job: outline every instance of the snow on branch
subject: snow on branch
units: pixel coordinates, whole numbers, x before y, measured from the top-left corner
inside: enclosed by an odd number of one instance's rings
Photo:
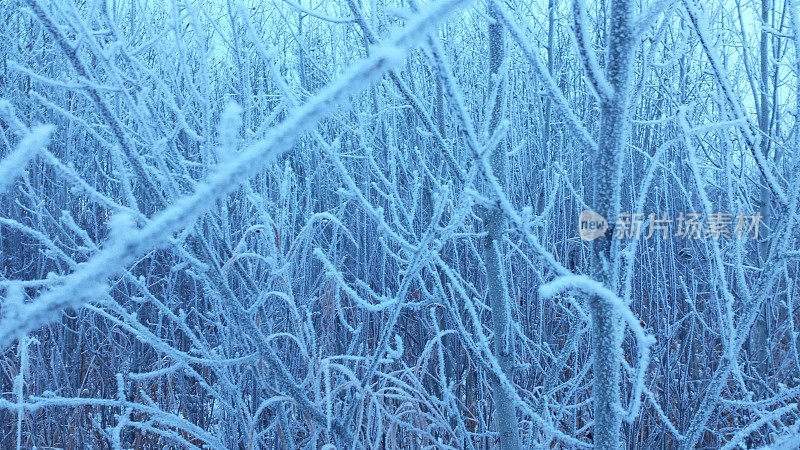
[[[639,355],[639,363],[633,385],[632,402],[626,419],[631,422],[637,417],[641,402],[641,396],[644,385],[644,376],[649,363],[650,346],[656,342],[655,337],[646,333],[640,321],[626,303],[613,292],[599,282],[582,275],[568,275],[559,277],[539,287],[539,293],[542,298],[552,298],[560,293],[570,289],[578,290],[586,294],[596,296],[611,305],[624,321],[631,329],[637,339]]]
[[[29,303],[15,309],[12,316],[6,315],[0,319],[0,348],[6,348],[18,337],[58,319],[65,308],[76,307],[97,297],[105,291],[105,283],[144,253],[163,244],[168,237],[190,225],[197,217],[213,205],[213,201],[232,191],[264,166],[291,149],[294,138],[334,112],[337,106],[403,61],[407,49],[443,20],[446,15],[457,7],[463,7],[467,2],[463,0],[444,0],[431,6],[385,43],[371,51],[371,56],[356,65],[316,95],[270,132],[266,138],[250,146],[229,162],[221,164],[215,172],[191,194],[184,197],[157,215],[141,229],[131,230],[86,262],[63,280],[63,285],[42,294]]]
[[[50,136],[55,128],[49,125],[41,125],[33,128],[22,140],[14,151],[0,161],[0,194],[4,193],[13,183],[15,180],[23,174],[28,163],[36,154],[45,149],[50,140]]]

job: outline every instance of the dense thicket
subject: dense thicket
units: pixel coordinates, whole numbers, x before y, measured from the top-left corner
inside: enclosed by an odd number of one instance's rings
[[[794,447],[800,443],[798,324],[798,146],[800,18],[796,0],[511,1],[409,0],[9,0],[0,7],[0,447],[227,448],[530,448],[596,448]],[[590,209],[607,218],[610,230],[592,242],[580,239],[578,215]]]

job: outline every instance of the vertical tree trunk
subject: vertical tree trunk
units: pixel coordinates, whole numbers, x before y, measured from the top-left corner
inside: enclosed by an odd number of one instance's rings
[[[509,303],[503,270],[503,259],[500,254],[506,223],[505,217],[498,205],[487,208],[485,219],[488,234],[484,242],[484,259],[487,273],[488,295],[492,312],[495,355],[504,374],[509,380],[513,380],[514,348]],[[505,43],[504,32],[494,5],[490,3],[489,14],[495,21],[488,26],[489,48],[489,86],[498,83],[498,92],[491,110],[489,133],[493,132],[498,126],[501,119],[504,90],[503,82],[497,78],[505,52]],[[494,396],[496,416],[500,437],[500,446],[504,449],[519,449],[520,444],[515,404],[512,393],[507,390],[496,376],[491,376],[491,382]],[[505,181],[507,153],[504,140],[494,150],[491,156],[492,170],[501,182]]]
[[[621,167],[628,130],[629,91],[633,44],[633,26],[631,18],[631,2],[627,0],[612,0],[609,11],[605,76],[611,91],[604,93],[601,99],[601,118],[598,154],[594,170],[598,189],[595,201],[595,209],[611,223],[615,223],[620,211],[621,181]],[[589,301],[592,320],[594,421],[594,444],[597,449],[614,449],[620,447],[621,406],[620,401],[620,376],[622,328],[618,315],[612,306],[594,295]],[[611,284],[613,263],[612,246],[614,227],[611,232],[595,241],[594,248],[596,275],[608,288],[616,290]]]
[[[554,36],[555,32],[554,27],[555,18],[556,0],[548,0],[548,27],[547,50],[548,59],[547,60],[547,68],[549,73],[553,74],[554,62]],[[551,104],[551,97],[545,98],[544,111],[543,139],[542,144],[544,158],[549,159],[550,153],[550,140]]]
[[[759,53],[760,73],[759,81],[760,87],[760,94],[758,116],[758,125],[761,136],[760,145],[760,150],[767,160],[770,147],[770,134],[769,83],[770,33],[765,27],[769,24],[770,6],[770,0],[761,0],[761,20],[763,24],[761,28]],[[767,374],[768,341],[767,316],[769,312],[769,304],[765,302],[760,315],[753,328],[753,336],[751,342],[750,356],[754,369],[763,379]],[[761,187],[759,211],[764,224],[768,226],[771,213],[771,194],[768,186]],[[769,250],[769,241],[762,237],[759,246],[759,256],[766,261]]]

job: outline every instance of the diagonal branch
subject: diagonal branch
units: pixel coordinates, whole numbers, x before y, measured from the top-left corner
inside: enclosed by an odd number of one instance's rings
[[[31,302],[5,312],[0,320],[0,349],[7,348],[16,338],[58,319],[65,308],[80,306],[103,292],[105,282],[120,273],[140,255],[157,247],[171,235],[187,227],[217,199],[233,190],[261,168],[289,150],[295,137],[334,112],[334,108],[394,67],[401,63],[409,47],[440,22],[451,11],[468,3],[463,0],[444,0],[421,14],[404,29],[373,52],[372,56],[353,67],[340,80],[333,82],[270,132],[266,138],[250,146],[235,159],[220,166],[207,182],[199,185],[194,192],[177,201],[157,215],[144,227],[121,236],[64,279],[63,285],[39,296]]]

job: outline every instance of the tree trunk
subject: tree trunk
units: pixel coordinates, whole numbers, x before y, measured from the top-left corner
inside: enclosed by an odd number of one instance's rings
[[[601,126],[599,140],[599,153],[595,161],[595,175],[598,188],[595,203],[596,211],[608,219],[610,225],[615,223],[620,211],[621,183],[621,166],[628,133],[629,117],[629,91],[634,33],[631,18],[631,2],[627,0],[613,0],[610,5],[608,28],[605,76],[612,91],[601,97]],[[589,301],[592,320],[594,421],[594,444],[597,449],[614,449],[620,447],[620,428],[621,424],[620,385],[621,345],[623,336],[621,323],[613,306],[594,295]],[[616,286],[611,286],[613,262],[612,247],[614,226],[610,232],[595,241],[594,249],[596,277],[610,289],[616,291]]]
[[[484,241],[484,260],[486,267],[488,289],[487,293],[492,311],[495,355],[504,374],[509,380],[513,382],[514,347],[510,313],[510,304],[507,293],[501,248],[507,220],[498,205],[486,209],[485,220],[488,235]],[[505,53],[505,45],[504,32],[494,5],[490,3],[489,14],[496,21],[488,26],[489,48],[489,86],[498,85],[496,98],[492,106],[489,127],[490,135],[498,126],[501,118],[504,89],[498,73]],[[520,444],[514,397],[496,376],[490,376],[494,398],[496,418],[500,435],[500,446],[504,449],[519,449]],[[491,156],[492,170],[501,182],[505,181],[507,153],[504,139],[494,150]]]

